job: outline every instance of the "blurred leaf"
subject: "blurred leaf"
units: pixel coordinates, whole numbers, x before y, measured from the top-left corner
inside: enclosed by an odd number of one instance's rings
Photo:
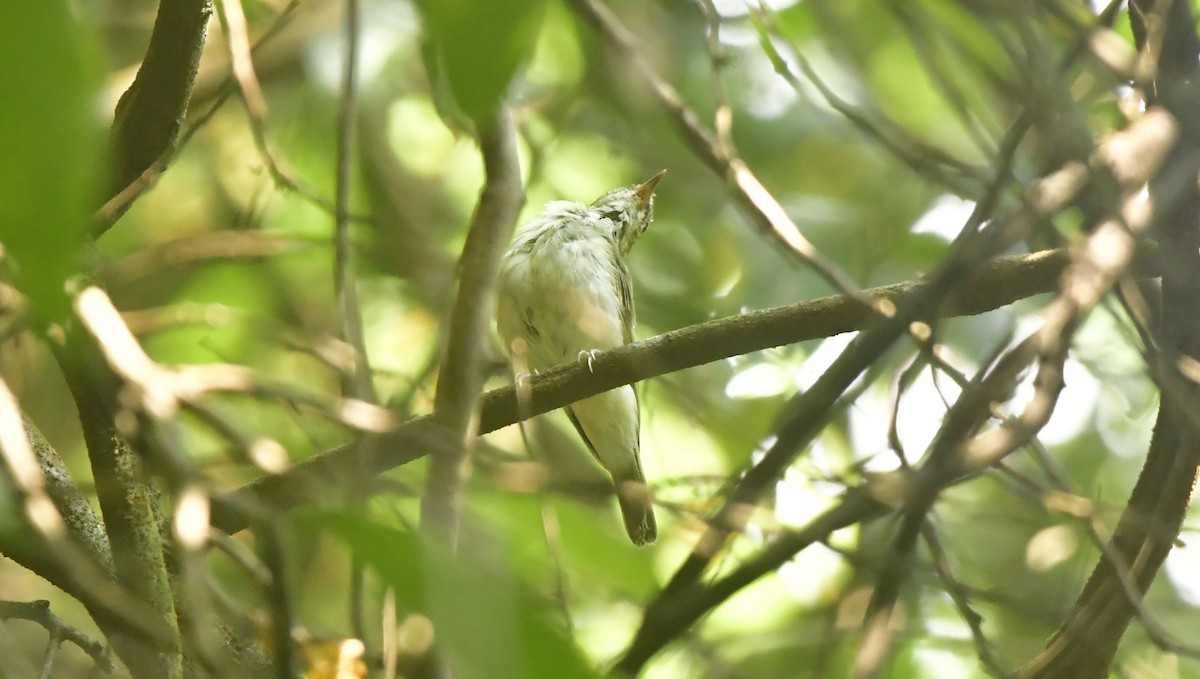
[[[314,513],[304,519],[311,529],[327,531],[362,557],[387,585],[394,588],[399,605],[420,610],[432,620],[445,657],[457,677],[597,677],[570,638],[548,620],[547,608],[510,574],[463,549],[456,559],[412,532],[388,526],[352,514]]]
[[[478,493],[470,500],[474,515],[487,517],[489,532],[504,535],[512,546],[510,564],[524,577],[545,580],[552,576],[550,557],[547,548],[541,505],[548,502],[558,524],[562,551],[562,566],[577,579],[571,584],[572,592],[584,596],[593,591],[602,591],[607,599],[613,591],[635,597],[649,596],[658,583],[652,570],[651,550],[639,549],[631,545],[622,528],[615,504],[605,501],[599,506],[589,506],[571,498],[509,493]],[[579,456],[587,456],[586,451],[578,450]]]
[[[424,54],[439,111],[452,122],[456,122],[455,108],[446,97],[451,94],[453,104],[479,128],[487,127],[519,66],[532,55],[544,8],[544,0],[497,0],[486,2],[471,2],[467,0],[424,0],[419,3],[425,17],[428,41]]]
[[[262,350],[261,329],[242,323],[219,323],[211,322],[182,325],[156,334],[146,340],[147,348],[156,359],[170,363],[203,363],[217,361],[232,361],[255,362],[254,352]],[[181,288],[181,297],[193,303],[222,305],[245,313],[249,317],[269,317],[277,301],[261,268],[222,262],[208,266],[194,274]]]
[[[63,283],[79,269],[92,183],[89,176],[98,146],[90,121],[94,80],[87,64],[94,58],[76,27],[66,0],[48,0],[34,3],[17,3],[6,9],[4,20],[0,22],[0,63],[6,64],[0,75],[0,181],[0,239],[17,266],[16,284],[32,303],[35,316],[42,322],[60,320],[70,309]]]

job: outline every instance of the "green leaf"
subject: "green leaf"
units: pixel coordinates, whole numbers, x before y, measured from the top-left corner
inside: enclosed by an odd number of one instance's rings
[[[69,300],[64,287],[65,281],[79,270],[92,191],[91,176],[99,144],[91,118],[95,80],[88,65],[94,58],[78,30],[65,0],[13,3],[0,23],[0,80],[0,126],[0,239],[16,270],[15,284],[30,300],[35,317],[43,323],[62,319],[69,311]]]
[[[353,514],[315,513],[304,516],[305,529],[325,530],[361,556],[368,567],[395,590],[398,603],[409,610],[419,610],[432,620],[442,654],[456,677],[528,677],[532,678],[599,677],[572,641],[550,619],[548,607],[512,576],[489,560],[463,552],[456,558],[412,532],[372,521]]]
[[[517,70],[532,55],[545,4],[543,0],[492,0],[484,2],[465,0],[423,0],[419,5],[425,18],[427,45],[425,60],[436,93],[443,98],[438,107],[444,114],[457,108],[481,130],[489,125]],[[453,103],[443,100],[451,95]]]

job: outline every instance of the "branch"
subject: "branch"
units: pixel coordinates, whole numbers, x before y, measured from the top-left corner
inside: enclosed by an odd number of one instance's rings
[[[114,423],[115,403],[121,388],[97,346],[77,327],[68,332],[66,346],[56,346],[56,355],[77,407],[95,483],[97,495],[112,551],[114,571],[117,581],[141,600],[149,602],[154,612],[147,622],[160,631],[166,642],[156,647],[131,648],[119,644],[114,646],[136,677],[182,677],[181,646],[173,595],[165,562],[154,503],[140,459],[119,434]],[[113,326],[113,319],[124,328],[117,313],[103,296],[104,305],[96,302],[102,295],[88,294],[93,288],[76,297],[76,314],[101,345]]]
[[[495,281],[502,253],[511,236],[524,197],[516,146],[516,130],[510,114],[505,108],[481,138],[486,180],[464,248],[460,268],[462,278],[450,319],[449,332],[440,370],[434,417],[454,438],[450,446],[437,450],[431,461],[422,508],[422,522],[439,530],[452,546],[456,542],[459,509],[470,446],[476,435],[476,422],[485,374],[484,356],[494,307]]]
[[[1200,298],[1200,193],[1195,182],[1200,165],[1196,152],[1200,137],[1194,115],[1200,96],[1193,79],[1200,47],[1189,2],[1140,0],[1130,3],[1130,16],[1143,67],[1149,66],[1153,76],[1151,101],[1162,105],[1174,115],[1180,126],[1180,140],[1150,183],[1150,203],[1155,206],[1153,226],[1163,245],[1162,314],[1158,342],[1162,357],[1150,367],[1161,389],[1161,404],[1145,463],[1109,545],[1097,562],[1069,615],[1041,653],[1021,668],[1018,677],[1048,679],[1062,677],[1101,678],[1107,676],[1122,636],[1140,606],[1127,595],[1126,586],[1132,580],[1137,597],[1145,594],[1171,548],[1186,513],[1200,459],[1200,435],[1192,415],[1198,392],[1196,384],[1179,379],[1179,362],[1200,356],[1200,320],[1194,312],[1195,299]]]
[[[891,646],[894,630],[892,619],[902,586],[909,575],[917,540],[928,521],[927,517],[943,487],[960,474],[967,460],[959,458],[962,450],[992,416],[993,405],[1009,399],[1021,375],[1036,356],[1037,340],[1044,331],[1028,337],[1006,353],[990,371],[965,388],[960,396],[948,410],[937,435],[922,463],[916,478],[925,483],[911,483],[903,476],[897,476],[905,482],[897,484],[904,492],[902,514],[899,527],[888,549],[869,604],[864,631],[854,661],[854,678],[861,679],[877,676]],[[1055,396],[1062,385],[1061,371],[1056,371],[1057,377]],[[1060,352],[1061,360],[1065,360],[1065,349]]]
[[[757,228],[783,246],[785,250],[819,275],[837,291],[850,296],[857,296],[862,304],[872,307],[872,300],[857,293],[858,287],[836,264],[824,258],[812,243],[804,236],[783,207],[765,187],[730,145],[725,145],[703,126],[695,112],[686,105],[678,91],[663,79],[637,49],[638,39],[599,0],[571,0],[576,12],[594,27],[601,36],[632,65],[649,87],[663,109],[698,156],[725,181],[738,205],[749,215]]]
[[[789,561],[799,552],[816,542],[825,540],[836,530],[886,515],[890,508],[875,498],[866,486],[849,489],[837,504],[816,517],[802,529],[785,533],[726,576],[710,584],[691,582],[681,586],[672,597],[655,602],[646,609],[641,626],[630,645],[614,668],[627,676],[635,676],[652,656],[665,645],[685,632],[696,620],[745,587]]]
[[[927,285],[904,299],[895,318],[859,335],[809,390],[796,400],[796,407],[776,433],[776,442],[748,472],[740,478],[690,554],[658,597],[646,609],[641,627],[619,665],[625,673],[635,674],[653,654],[707,611],[766,571],[756,569],[781,563],[791,556],[782,545],[804,548],[814,539],[806,533],[802,540],[781,539],[764,551],[763,556],[712,587],[701,588],[697,582],[733,532],[741,528],[761,495],[794,459],[797,451],[821,430],[829,406],[882,343],[899,335],[906,320],[922,320],[939,293],[970,285],[970,278],[957,285],[951,276],[988,249],[986,235],[1019,229],[1021,221],[1056,213],[1080,194],[1094,174],[1124,181],[1127,187],[1152,172],[1175,136],[1170,116],[1157,108],[1126,130],[1110,136],[1093,159],[1093,169],[1070,164],[1039,182],[1030,196],[1029,212],[997,220],[955,250]],[[1112,220],[1096,231],[1081,250],[1072,254],[1072,267],[1063,276],[1063,291],[1049,308],[1048,319],[1042,331],[1009,354],[983,382],[983,389],[963,391],[972,400],[960,399],[928,460],[912,480],[905,510],[916,510],[906,542],[915,540],[926,506],[933,502],[941,488],[968,473],[988,467],[1027,441],[1044,423],[1061,387],[1061,367],[1068,346],[1059,340],[1070,329],[1081,311],[1094,306],[1119,274],[1133,263],[1134,239]],[[953,445],[973,433],[973,423],[983,417],[996,393],[1015,382],[1019,369],[1040,354],[1042,361],[1037,381],[1038,393],[1020,417],[961,446]],[[822,516],[844,520],[847,506],[865,515],[883,510],[865,488],[866,498],[850,492],[843,504]],[[1139,154],[1123,153],[1136,147]]]
[[[935,572],[952,601],[959,614],[970,630],[977,656],[988,673],[995,677],[1005,677],[1008,673],[1001,664],[992,645],[982,629],[983,618],[972,606],[970,590],[953,573],[948,555],[942,544],[936,528],[932,521],[927,521],[922,531],[923,538],[931,555]]]
[[[175,147],[185,120],[189,101],[205,39],[207,26],[212,10],[209,0],[162,0],[145,57],[134,82],[118,102],[111,132],[111,144],[115,158],[110,190],[115,196],[144,181],[147,185],[161,172],[160,159],[169,155]],[[122,215],[132,202],[123,200],[104,212],[93,226],[93,235],[100,236]]]
[[[351,147],[357,101],[356,94],[357,85],[356,78],[358,51],[359,15],[358,0],[349,0],[346,4],[343,68],[339,98],[337,125],[337,157],[335,177],[334,227],[334,288],[341,337],[353,347],[355,354],[354,364],[347,379],[343,380],[343,393],[365,401],[376,402],[363,332],[362,319],[351,253],[350,222],[349,208],[351,183]]]
[[[987,181],[981,169],[970,165],[911,134],[879,110],[861,110],[839,96],[823,80],[802,52],[793,45],[781,32],[769,7],[760,0],[757,7],[750,6],[748,16],[759,34],[759,45],[777,73],[802,97],[805,91],[803,84],[781,52],[784,48],[806,79],[832,109],[844,117],[853,127],[887,151],[916,174],[943,186],[959,196],[975,196]],[[900,13],[900,9],[892,8],[893,12]]]
[[[181,133],[174,143],[167,146],[158,157],[137,176],[107,201],[93,216],[93,236],[99,236],[128,210],[131,206],[158,178],[165,170],[175,155],[199,129],[212,118],[217,111],[236,90],[232,73],[224,78],[217,87],[212,104]],[[279,13],[271,26],[252,47],[252,53],[256,51],[268,40],[279,32],[298,6],[301,0],[293,0]]]
[[[138,667],[139,658],[167,645],[169,636],[150,622],[156,617],[151,608],[113,580],[113,566],[102,530],[95,526],[95,516],[89,511],[82,521],[73,502],[67,504],[72,515],[65,521],[58,506],[74,486],[60,479],[61,466],[47,463],[47,447],[39,438],[29,438],[31,428],[23,427],[15,399],[0,380],[0,459],[0,476],[22,507],[22,526],[0,536],[0,551],[80,601],[129,666]],[[99,541],[91,535],[91,531],[100,531]],[[83,548],[71,538],[82,539]]]
[[[87,552],[94,562],[111,575],[113,567],[111,551],[103,523],[74,481],[63,460],[33,423],[26,418],[24,424],[25,432],[42,473],[45,490],[61,515],[71,540]]]
[[[65,623],[50,610],[50,603],[46,599],[28,602],[8,601],[0,601],[0,619],[23,619],[36,623],[44,628],[50,635],[50,647],[56,647],[65,641],[73,643],[86,653],[100,669],[109,674],[113,672],[113,664],[108,652],[103,644],[93,640],[80,630]]]
[[[573,362],[531,378],[530,399],[519,406],[513,386],[492,390],[481,397],[479,433],[484,434],[613,388],[735,356],[860,329],[874,316],[856,300],[838,295],[701,323],[598,354],[590,370]],[[220,498],[214,498],[213,525],[231,534],[246,528],[246,520],[236,508],[257,501],[283,510],[327,496],[331,480],[344,478],[344,470],[362,464],[368,473],[377,474],[424,456],[431,449],[448,444],[445,429],[435,425],[429,415],[407,421],[381,436],[378,453],[362,462],[350,446],[343,446],[312,458],[283,473],[262,478]],[[966,316],[992,310],[1033,295],[1053,291],[1068,260],[1066,252],[1049,250],[1027,255],[998,258],[977,268],[944,301],[938,311],[943,317]],[[929,284],[922,282],[907,282],[866,290],[871,297],[895,302]],[[1155,275],[1147,268],[1142,275]]]

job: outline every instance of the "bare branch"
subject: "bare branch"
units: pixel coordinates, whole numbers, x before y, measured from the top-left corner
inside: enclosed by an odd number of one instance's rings
[[[1200,459],[1200,432],[1193,418],[1196,384],[1188,383],[1177,389],[1179,365],[1200,355],[1200,321],[1193,312],[1195,301],[1200,295],[1200,234],[1197,230],[1200,202],[1196,179],[1200,166],[1194,148],[1200,136],[1194,114],[1200,95],[1194,80],[1200,44],[1189,2],[1142,0],[1130,3],[1130,18],[1139,53],[1138,73],[1152,83],[1147,99],[1172,111],[1180,127],[1180,140],[1150,183],[1150,200],[1154,208],[1152,227],[1165,246],[1160,324],[1157,340],[1161,358],[1150,366],[1162,389],[1161,404],[1144,465],[1110,543],[1093,570],[1072,611],[1041,653],[1021,668],[1018,676],[1041,679],[1064,677],[1097,678],[1107,676],[1121,638],[1138,609],[1137,598],[1148,589],[1170,549],[1186,513]],[[1129,581],[1136,585],[1134,593],[1127,592]]]
[[[153,377],[153,364],[146,358],[105,295],[96,288],[89,288],[75,298],[75,311],[97,343],[76,329],[68,334],[66,347],[56,347],[56,355],[77,405],[99,501],[113,555],[114,571],[118,582],[143,601],[149,602],[154,612],[145,619],[166,641],[158,648],[128,648],[116,643],[115,649],[137,677],[182,677],[182,657],[177,615],[157,521],[156,509],[141,460],[118,433],[115,418],[119,379],[104,363],[104,357],[97,345],[119,360],[113,363],[144,378],[145,389],[138,400],[161,404],[163,391]]]
[[[452,439],[448,447],[436,450],[431,462],[422,508],[422,522],[439,531],[451,546],[456,543],[459,508],[470,447],[478,428],[479,395],[483,385],[485,347],[493,316],[495,280],[503,251],[511,237],[524,196],[516,149],[516,131],[510,113],[504,109],[480,139],[487,177],[464,247],[460,268],[461,280],[450,319],[450,328],[442,360],[436,397],[434,421],[447,429]]]
[[[97,527],[94,513],[77,509],[69,478],[63,480],[60,465],[49,459],[40,436],[27,441],[24,437],[29,430],[22,426],[15,402],[6,386],[0,381],[0,419],[8,420],[0,430],[8,433],[0,441],[0,456],[5,460],[2,475],[26,510],[26,529],[8,534],[0,545],[3,553],[79,600],[105,632],[128,666],[138,668],[141,655],[169,645],[169,637],[165,630],[153,624],[156,614],[143,600],[113,580],[113,563],[103,531]],[[68,520],[64,519],[50,496],[69,511]]]
[[[336,189],[334,209],[334,292],[337,302],[338,319],[342,337],[355,351],[355,361],[347,384],[343,384],[343,393],[368,402],[375,402],[375,398],[364,338],[351,250],[349,208],[350,192],[352,141],[357,102],[356,92],[357,50],[359,29],[358,0],[349,0],[346,5],[344,32],[343,68],[337,120],[337,158],[335,179]]]
[[[527,409],[520,407],[513,386],[487,391],[481,398],[479,433],[485,433],[623,385],[734,356],[859,329],[866,326],[873,315],[854,299],[839,295],[702,323],[598,354],[589,369],[573,362],[533,377],[529,384],[530,398]],[[974,270],[946,299],[938,311],[941,316],[965,316],[991,310],[1035,294],[1052,291],[1068,259],[1063,251],[1045,251],[1029,255],[999,258]],[[327,495],[330,481],[344,477],[344,470],[357,464],[352,448],[344,446],[312,458],[279,475],[265,477],[221,498],[214,498],[213,524],[228,533],[246,528],[245,519],[225,503],[255,500],[280,508],[292,507]],[[381,435],[379,450],[367,469],[376,474],[422,457],[435,448],[449,444],[445,430],[425,416],[410,420]],[[909,282],[867,290],[872,297],[896,302],[930,284],[923,282]]]
[[[267,112],[266,103],[254,69],[245,15],[240,0],[220,0],[219,4],[220,10],[218,14],[226,34],[233,76],[247,108],[251,116],[258,120],[263,119]]]
[[[139,184],[145,173],[152,173],[144,182],[147,186],[161,170],[153,171],[161,158],[172,153],[180,136],[205,39],[208,20],[212,12],[209,0],[162,0],[146,54],[135,81],[119,100],[112,129],[112,145],[115,155],[115,166],[110,186],[114,194],[125,195],[131,185]],[[101,235],[127,208],[133,195],[106,207],[103,216],[94,226],[94,235]]]
[[[38,600],[28,602],[0,601],[0,619],[24,619],[41,625],[50,635],[50,646],[56,647],[65,641],[73,643],[86,653],[100,669],[109,674],[114,668],[108,650],[102,643],[90,639],[85,633],[61,620],[50,609],[50,601]]]
[[[995,677],[1006,677],[1008,673],[1001,664],[992,645],[987,638],[982,628],[982,616],[974,610],[971,601],[971,593],[955,575],[952,571],[948,556],[942,544],[936,528],[931,521],[927,521],[922,532],[926,544],[933,557],[934,570],[950,596],[960,616],[969,627],[976,650],[976,653],[984,667]]]
[[[158,155],[124,185],[117,184],[114,188],[115,193],[93,216],[93,236],[100,236],[118,220],[144,192],[148,190],[166,169],[177,153],[198,130],[211,118],[236,90],[231,74],[221,84],[215,101],[184,130],[174,142],[161,149]],[[300,0],[292,0],[280,13],[271,27],[252,47],[252,52],[276,34],[299,5]],[[207,8],[209,0],[201,0]]]
[[[858,293],[859,286],[833,263],[823,257],[812,243],[804,236],[785,210],[732,148],[724,144],[702,125],[694,111],[688,107],[677,90],[659,76],[639,51],[633,34],[598,0],[572,0],[575,10],[598,31],[638,72],[695,153],[721,177],[733,192],[733,197],[761,231],[776,240],[791,254],[822,277],[837,291],[858,299],[868,307],[872,307],[872,300]]]

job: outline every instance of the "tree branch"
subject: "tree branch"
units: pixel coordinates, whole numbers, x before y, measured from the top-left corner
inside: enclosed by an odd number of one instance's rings
[[[613,388],[738,355],[861,329],[874,315],[851,297],[837,295],[702,323],[598,354],[590,370],[572,362],[531,378],[530,399],[519,406],[513,386],[488,391],[481,398],[479,433],[483,434]],[[1026,255],[999,258],[977,268],[944,301],[938,311],[943,317],[966,316],[992,310],[1026,297],[1055,290],[1058,278],[1069,260],[1064,251],[1050,250]],[[229,533],[241,531],[247,524],[238,507],[260,502],[283,510],[327,496],[330,480],[345,477],[340,471],[359,463],[351,446],[343,446],[314,457],[281,474],[264,477],[214,501],[213,525]],[[430,415],[407,421],[381,437],[379,451],[367,464],[366,471],[374,475],[419,458],[432,449],[449,444],[445,429],[434,424]],[[872,297],[894,302],[928,284],[923,282],[907,282],[866,290]],[[1141,275],[1155,275],[1144,266]]]
[[[1145,463],[1105,554],[1100,557],[1069,615],[1041,653],[1023,666],[1017,676],[1031,679],[1106,678],[1120,641],[1138,608],[1125,592],[1118,564],[1125,564],[1140,596],[1148,589],[1177,537],[1200,464],[1200,433],[1191,414],[1199,391],[1195,383],[1180,379],[1178,367],[1180,359],[1200,357],[1200,320],[1194,308],[1200,293],[1200,197],[1195,180],[1200,169],[1200,133],[1193,114],[1200,102],[1200,91],[1193,80],[1200,46],[1189,2],[1140,0],[1130,3],[1130,18],[1143,64],[1153,67],[1153,91],[1146,100],[1162,105],[1174,115],[1180,126],[1180,140],[1150,183],[1150,203],[1155,206],[1153,228],[1162,241],[1163,272],[1161,326],[1158,339],[1161,358],[1150,367],[1163,395]]]
[[[154,167],[174,150],[185,120],[189,100],[203,47],[212,7],[209,0],[162,0],[146,54],[135,80],[117,104],[110,142],[114,155],[114,166],[109,188],[113,195],[122,194],[130,187],[140,183],[144,173],[152,173],[145,183],[151,182],[161,170],[154,172]],[[100,236],[124,213],[132,201],[124,201],[102,215],[93,227],[93,235]]]
[[[120,385],[95,346],[79,327],[68,333],[67,346],[56,348],[56,355],[77,407],[96,487],[96,491],[112,551],[114,571],[117,581],[141,600],[149,602],[154,612],[152,625],[161,631],[166,642],[156,647],[144,645],[139,648],[118,644],[114,646],[136,678],[182,676],[180,638],[170,581],[165,564],[157,519],[141,461],[118,434],[113,419]]]
[[[25,432],[43,475],[46,491],[61,514],[71,540],[87,552],[96,564],[111,574],[113,570],[112,555],[103,523],[72,478],[62,459],[32,422],[25,419]]]
[[[601,36],[632,65],[646,83],[664,111],[699,158],[724,180],[740,208],[747,213],[758,230],[776,241],[790,254],[815,272],[835,290],[849,296],[856,296],[858,287],[836,264],[825,258],[803,234],[784,209],[731,146],[724,144],[703,126],[695,112],[685,103],[679,92],[661,77],[637,49],[637,39],[608,8],[596,0],[571,0],[576,12],[594,27]],[[858,296],[859,302],[870,308],[872,301],[864,296]]]
[[[0,380],[0,417],[5,423],[0,429],[0,477],[24,510],[17,515],[24,520],[20,528],[0,534],[0,550],[7,556],[78,599],[86,608],[130,668],[140,668],[140,659],[168,645],[169,634],[149,622],[157,617],[152,609],[113,579],[114,566],[103,532],[90,508],[81,513],[72,492],[74,485],[62,477],[61,464],[31,427],[22,427],[15,400]],[[67,519],[59,512],[66,497],[69,513]]]
[[[340,86],[337,125],[337,155],[335,177],[334,223],[334,292],[337,303],[337,314],[341,336],[355,351],[354,364],[343,385],[343,394],[374,403],[376,399],[365,342],[352,256],[350,228],[350,209],[352,141],[357,105],[357,69],[359,30],[359,8],[357,0],[346,2],[342,80]]]
[[[479,397],[485,377],[484,352],[493,317],[495,280],[503,251],[511,237],[524,196],[517,153],[515,124],[505,108],[495,118],[491,127],[482,134],[480,143],[485,166],[486,179],[464,248],[460,265],[461,281],[449,322],[449,331],[439,373],[434,420],[446,428],[453,439],[449,446],[435,450],[430,465],[425,494],[422,501],[422,522],[440,532],[451,546],[456,543],[459,509],[471,443],[476,436]]]
[[[102,643],[93,640],[80,630],[64,622],[50,610],[50,603],[46,599],[28,602],[8,601],[0,601],[0,619],[24,619],[42,626],[50,635],[50,643],[52,647],[68,641],[76,645],[90,657],[98,668],[111,675],[113,668],[113,664],[108,651]]]

